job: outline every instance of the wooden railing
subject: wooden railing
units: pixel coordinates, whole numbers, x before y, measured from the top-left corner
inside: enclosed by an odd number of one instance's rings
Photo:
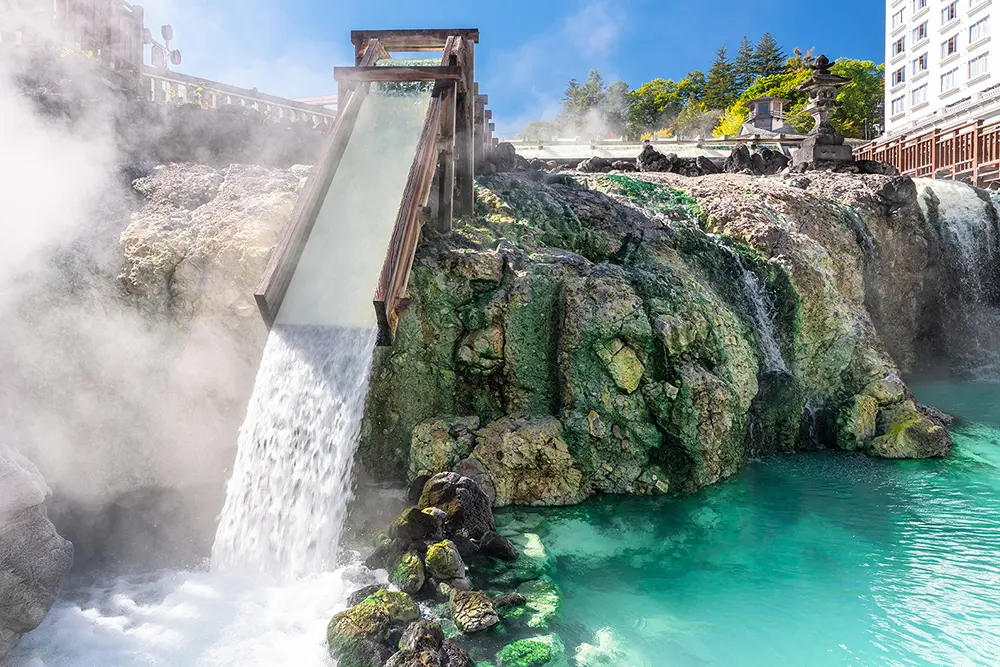
[[[947,178],[964,181],[979,187],[987,187],[1000,181],[1000,121],[985,122],[981,120],[946,130],[935,129],[917,136],[902,136],[886,142],[872,142],[855,150],[855,158],[885,162],[898,168],[902,174],[915,177]]]
[[[337,116],[337,111],[320,106],[300,102],[187,75],[145,66],[142,71],[142,91],[147,100],[163,103],[196,103],[207,109],[216,109],[228,106],[255,109],[276,119],[286,119],[293,122],[309,122],[315,125],[332,125]]]

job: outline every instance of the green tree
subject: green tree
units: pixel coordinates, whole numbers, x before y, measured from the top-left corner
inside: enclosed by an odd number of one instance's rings
[[[716,58],[708,73],[705,86],[703,100],[710,109],[724,109],[729,106],[738,93],[735,85],[733,68],[733,64],[729,61],[727,48],[724,43],[716,52]]]
[[[738,99],[729,106],[714,131],[715,136],[733,135],[738,133],[749,112],[747,102],[758,97],[775,97],[787,100],[786,112],[789,118],[789,123],[797,132],[811,129],[811,117],[799,113],[808,101],[806,95],[795,89],[812,75],[812,70],[801,69],[760,78],[740,95]],[[802,122],[810,124],[803,127]],[[792,118],[796,118],[796,122],[792,122]]]
[[[600,109],[604,102],[605,89],[602,74],[597,70],[590,70],[587,81],[581,84],[575,79],[571,79],[564,94],[560,115],[572,122],[581,122],[591,109]]]
[[[543,120],[530,123],[519,133],[518,137],[523,140],[529,141],[550,140],[556,137],[559,133],[559,126],[556,122]]]
[[[733,62],[733,78],[736,88],[741,91],[749,87],[756,79],[758,74],[755,66],[756,64],[754,46],[753,42],[746,36],[744,36],[736,53],[736,56]]]
[[[607,87],[604,94],[603,111],[606,120],[607,130],[614,135],[620,136],[625,133],[631,101],[629,95],[629,86],[623,81],[615,81]]]
[[[851,81],[839,89],[837,99],[839,106],[831,120],[835,128],[847,137],[868,139],[876,137],[876,128],[885,120],[879,117],[880,103],[884,97],[884,65],[872,62],[846,58],[839,58],[830,68],[831,73],[847,78]]]
[[[676,136],[687,139],[711,136],[714,128],[720,119],[720,111],[709,109],[703,102],[689,101],[675,119],[673,126]]]
[[[700,70],[696,70],[688,73],[686,77],[677,82],[677,91],[679,96],[686,101],[687,105],[703,100],[706,83],[706,78],[704,73]]]
[[[644,84],[628,94],[630,103],[627,115],[627,134],[635,138],[644,132],[665,129],[682,110],[684,102],[674,81],[657,78]]]
[[[802,69],[809,69],[815,62],[816,58],[814,55],[814,46],[803,53],[797,46],[793,50],[793,56],[788,59],[785,64],[786,70],[791,71]]]
[[[757,45],[753,58],[753,69],[758,77],[765,77],[781,73],[785,71],[785,55],[772,35],[767,31]]]

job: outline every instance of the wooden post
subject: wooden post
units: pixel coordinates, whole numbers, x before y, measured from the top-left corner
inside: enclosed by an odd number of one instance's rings
[[[438,201],[438,218],[437,229],[439,233],[446,233],[451,232],[454,212],[455,178],[455,156],[456,108],[457,86],[456,82],[447,82],[442,96],[440,155],[442,167],[439,186]]]
[[[976,123],[973,130],[973,173],[972,177],[974,186],[980,187],[979,174],[979,168],[981,152],[980,148],[981,136],[981,131],[984,120],[980,119]]]
[[[933,178],[936,174],[938,167],[938,147],[937,128],[933,128],[931,135],[931,177]]]
[[[464,37],[462,54],[465,76],[457,96],[457,126],[456,131],[457,175],[459,194],[459,214],[465,216],[474,215],[475,149],[474,122],[475,117],[474,60],[475,43],[470,39]]]
[[[484,146],[485,148],[485,106],[483,96],[478,95],[478,84],[475,84],[476,92],[475,118],[474,123],[475,151],[475,171],[477,174],[482,172],[485,159]]]

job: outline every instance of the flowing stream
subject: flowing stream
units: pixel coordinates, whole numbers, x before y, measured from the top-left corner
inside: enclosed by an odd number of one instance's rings
[[[775,324],[776,312],[772,297],[761,284],[759,279],[755,273],[745,267],[741,257],[737,253],[728,249],[734,259],[741,273],[742,290],[747,300],[751,317],[753,318],[764,370],[771,372],[785,372],[789,370],[786,362],[783,357],[780,345],[777,339]]]

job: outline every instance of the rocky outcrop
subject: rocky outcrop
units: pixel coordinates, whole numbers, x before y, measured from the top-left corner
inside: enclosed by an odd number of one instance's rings
[[[487,502],[572,502],[596,493],[656,494],[692,491],[736,473],[750,452],[791,451],[819,444],[887,456],[922,456],[947,451],[948,436],[926,412],[902,409],[909,396],[884,402],[867,392],[872,383],[913,370],[919,360],[940,236],[931,232],[916,198],[925,197],[910,178],[838,174],[762,178],[739,174],[691,178],[647,171],[641,177],[497,174],[480,179],[476,216],[458,222],[450,237],[427,237],[421,242],[394,348],[377,350],[359,459],[374,476],[421,479],[450,468],[475,481]],[[269,249],[284,224],[300,181],[292,171],[166,167],[139,184],[149,195],[142,213],[123,238],[129,260],[124,278],[141,307],[181,318],[210,312],[235,326],[258,325],[249,297]],[[560,428],[559,438],[522,438],[508,422],[521,419]],[[186,261],[197,261],[211,279],[186,281]],[[558,470],[566,489],[540,483],[545,470]],[[236,309],[218,299],[228,288],[246,297]],[[210,217],[232,221],[220,230],[208,222]],[[253,202],[269,222],[258,225]],[[772,321],[774,331],[761,331],[761,321]],[[232,271],[241,262],[255,270]]]
[[[887,456],[941,455],[949,446],[948,434],[923,416],[900,432],[914,413],[903,414],[901,394],[872,402],[870,387],[912,366],[917,325],[912,296],[921,292],[919,270],[927,264],[925,227],[915,202],[888,177],[832,174],[795,188],[778,179],[737,176],[692,178],[646,172],[641,179],[619,175],[597,175],[575,183],[545,183],[505,174],[482,180],[477,219],[455,229],[451,237],[423,244],[411,278],[409,307],[401,319],[395,348],[381,351],[375,365],[363,448],[387,462],[395,451],[401,469],[413,442],[420,457],[427,438],[413,427],[439,415],[469,415],[481,421],[472,452],[496,490],[496,505],[573,502],[595,493],[654,494],[691,491],[730,476],[743,466],[751,449],[766,453],[827,445]],[[437,426],[450,460],[466,453],[468,442],[456,449],[450,431]],[[488,355],[469,355],[480,339],[498,342],[477,347]],[[774,322],[774,331],[761,330],[761,321]],[[896,193],[887,209],[886,187]]]
[[[674,173],[691,177],[720,173],[723,169],[707,156],[687,157],[680,157],[673,153],[664,154],[654,149],[652,145],[646,144],[637,159],[638,172],[649,172]]]
[[[0,445],[0,660],[8,653],[21,635],[36,629],[48,612],[72,564],[73,546],[59,535],[46,515],[45,499],[51,493],[35,466],[12,449]]]

